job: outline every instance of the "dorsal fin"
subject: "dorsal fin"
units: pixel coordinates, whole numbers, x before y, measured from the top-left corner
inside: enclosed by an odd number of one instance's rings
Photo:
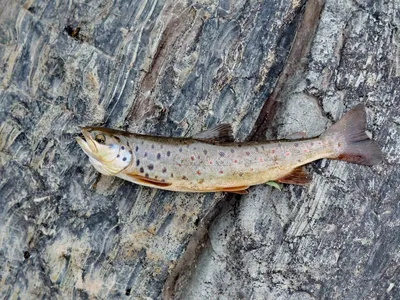
[[[163,182],[159,180],[151,178],[147,178],[147,177],[136,174],[130,173],[126,174],[126,175],[132,178],[135,183],[144,185],[148,186],[159,187],[166,187],[171,185],[171,183],[165,182]]]
[[[311,175],[304,169],[304,166],[299,166],[283,177],[276,180],[275,181],[280,183],[284,183],[300,185],[304,185],[310,183],[312,179]]]
[[[220,143],[227,142],[232,142],[234,141],[232,128],[230,124],[220,124],[216,126],[201,132],[197,134],[192,138],[198,140],[199,140],[207,142],[216,142]]]

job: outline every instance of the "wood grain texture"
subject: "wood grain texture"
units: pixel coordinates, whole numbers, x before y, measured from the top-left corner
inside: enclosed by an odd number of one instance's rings
[[[152,1],[52,1],[38,0],[16,1],[0,0],[0,115],[0,294],[2,298],[79,298],[119,299],[126,294],[134,299],[159,299],[166,280],[184,253],[189,239],[199,226],[199,221],[226,195],[170,193],[142,187],[113,178],[99,177],[74,139],[81,126],[97,124],[144,133],[186,137],[219,123],[233,123],[237,139],[244,140],[249,134],[284,65],[292,43],[303,1]]]

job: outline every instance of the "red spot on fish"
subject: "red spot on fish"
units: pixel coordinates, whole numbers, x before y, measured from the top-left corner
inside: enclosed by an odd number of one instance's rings
[[[234,159],[234,163],[237,163],[239,161],[235,160]]]
[[[308,149],[304,149],[305,154],[306,153],[310,151]]]
[[[250,171],[253,171],[254,169],[255,168],[251,168]]]
[[[259,158],[259,162],[263,162],[263,158]]]
[[[225,173],[221,170],[218,172],[221,174]]]
[[[285,154],[286,156],[290,156],[290,152],[286,152]]]
[[[209,161],[209,164],[212,165],[214,163],[211,161]]]
[[[191,156],[191,160],[194,161],[194,156]]]
[[[275,153],[275,149],[272,149],[271,152],[272,153],[274,154]]]
[[[247,150],[246,155],[250,155],[250,151],[249,153]]]
[[[176,164],[180,167],[183,166],[179,163]]]
[[[202,173],[198,170],[197,169],[196,174],[200,175]]]

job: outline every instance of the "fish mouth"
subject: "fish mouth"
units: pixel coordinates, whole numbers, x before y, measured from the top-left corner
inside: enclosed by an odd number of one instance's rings
[[[82,136],[76,137],[76,140],[83,150],[87,155],[92,156],[98,152],[96,144],[92,138],[90,134],[90,131],[85,127],[81,129]]]

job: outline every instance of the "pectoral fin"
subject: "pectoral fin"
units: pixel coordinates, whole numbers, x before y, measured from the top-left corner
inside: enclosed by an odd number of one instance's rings
[[[290,173],[281,178],[277,179],[276,182],[300,185],[305,185],[311,182],[312,178],[310,174],[304,169],[304,165],[296,168]]]
[[[125,174],[131,178],[132,178],[132,181],[138,184],[147,185],[145,186],[150,186],[158,188],[166,187],[171,185],[171,183],[165,182],[163,182],[159,180],[150,178],[136,174]]]

